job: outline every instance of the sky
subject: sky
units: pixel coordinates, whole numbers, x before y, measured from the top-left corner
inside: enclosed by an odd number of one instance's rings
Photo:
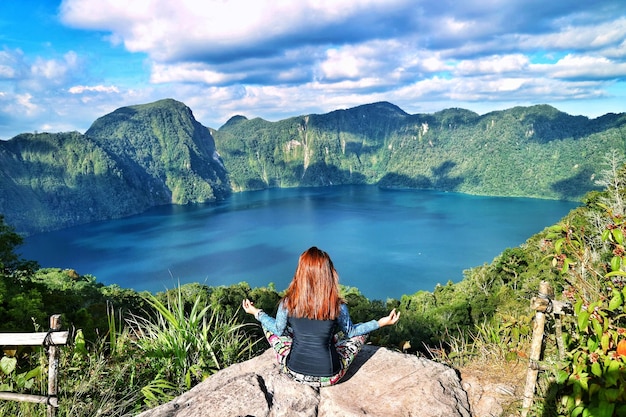
[[[456,106],[482,114],[518,106],[549,104],[566,113],[594,118],[604,114],[626,112],[626,0],[615,0],[251,0],[0,0],[0,139],[9,139],[20,133],[86,131],[95,120],[121,107],[172,98],[189,105],[200,124],[217,129],[236,115],[275,121],[304,114],[323,113],[381,101],[392,102],[410,114],[435,112]]]

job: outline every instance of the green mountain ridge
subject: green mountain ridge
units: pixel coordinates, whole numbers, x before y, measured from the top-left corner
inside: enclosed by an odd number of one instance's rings
[[[9,224],[21,233],[28,234],[140,213],[156,205],[212,202],[225,198],[232,192],[278,187],[293,187],[350,184],[376,184],[382,187],[404,187],[452,191],[472,194],[578,200],[587,192],[595,188],[594,180],[608,151],[615,150],[622,156],[626,153],[626,114],[608,114],[595,119],[569,115],[547,105],[513,108],[481,115],[465,109],[453,108],[430,114],[409,114],[394,104],[381,102],[320,114],[303,115],[274,122],[236,115],[218,129],[209,129],[198,122],[189,108],[181,102],[167,99],[152,103],[121,108],[96,120],[86,132],[21,134],[8,141],[0,141],[0,212]]]
[[[570,116],[548,105],[521,107],[480,115],[464,109],[448,109],[432,114],[409,115],[393,104],[381,102],[319,115],[300,116],[275,122],[237,116],[213,133],[230,175],[232,187],[237,191],[270,187],[311,186],[363,183],[392,187],[430,188],[474,194],[547,198],[576,200],[594,187],[594,176],[605,153],[613,148],[624,153],[626,135],[624,114],[608,115],[592,120],[582,116]]]

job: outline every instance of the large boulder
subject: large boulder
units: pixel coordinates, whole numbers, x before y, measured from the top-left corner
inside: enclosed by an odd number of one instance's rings
[[[471,417],[470,408],[467,395],[455,370],[442,364],[423,358],[369,345],[364,347],[342,381],[333,387],[314,388],[297,383],[280,373],[273,352],[270,348],[260,356],[220,371],[189,391],[169,402],[139,415],[144,417],[265,416],[372,416]]]

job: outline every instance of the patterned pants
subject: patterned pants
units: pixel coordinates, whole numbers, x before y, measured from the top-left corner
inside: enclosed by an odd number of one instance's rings
[[[368,335],[355,336],[351,338],[344,339],[340,339],[336,334],[333,339],[341,364],[341,369],[337,374],[328,377],[324,377],[305,375],[295,372],[288,368],[286,362],[291,349],[292,339],[291,335],[285,335],[279,336],[264,328],[265,336],[268,341],[276,353],[277,359],[282,371],[296,381],[314,387],[322,387],[334,385],[345,375],[350,365],[365,343],[367,339]]]

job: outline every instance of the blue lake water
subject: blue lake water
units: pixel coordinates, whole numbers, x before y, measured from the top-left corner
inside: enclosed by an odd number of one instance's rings
[[[122,219],[94,223],[28,237],[19,251],[24,258],[38,261],[42,267],[72,268],[81,274],[92,274],[101,283],[154,292],[176,287],[178,283],[199,282],[210,286],[225,285],[246,281],[253,287],[275,284],[278,290],[285,289],[294,273],[299,255],[313,244],[330,253],[343,285],[355,286],[370,299],[396,298],[422,290],[432,291],[438,283],[462,280],[464,270],[490,262],[506,248],[518,246],[531,236],[559,220],[578,204],[570,202],[522,198],[485,197],[420,190],[386,190],[373,186],[341,186],[320,188],[278,189],[233,194],[228,200],[215,204],[157,207],[142,214]]]

